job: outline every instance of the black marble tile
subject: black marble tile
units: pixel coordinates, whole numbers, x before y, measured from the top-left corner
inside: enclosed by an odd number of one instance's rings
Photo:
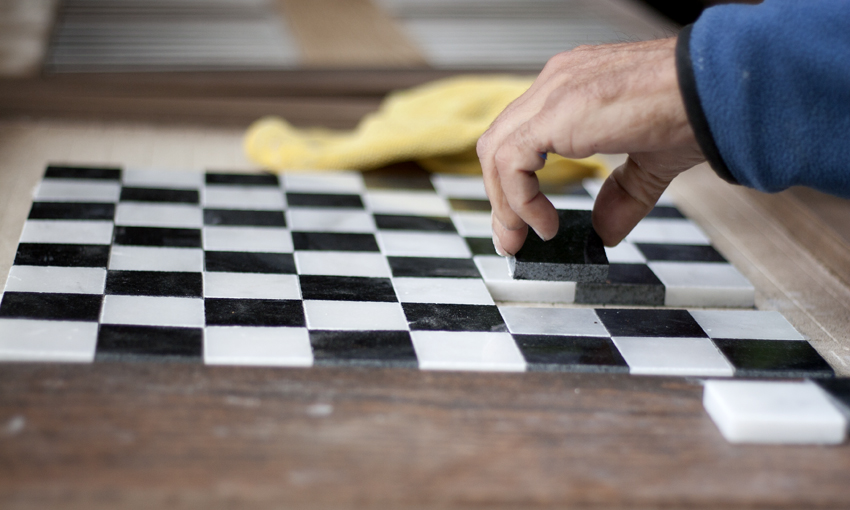
[[[207,298],[204,303],[205,307],[206,326],[284,326],[303,327],[305,323],[302,301],[298,300],[239,299]]]
[[[114,230],[114,244],[122,245],[173,247],[199,248],[202,246],[201,239],[201,229],[195,229],[140,227],[130,227],[116,226]]]
[[[6,291],[0,304],[0,317],[7,318],[35,319],[97,322],[99,318],[103,297],[102,295],[75,294],[42,293],[16,292]]]
[[[533,280],[592,282],[602,282],[608,277],[608,262],[601,239],[595,231],[591,222],[591,211],[577,210],[559,210],[559,230],[555,237],[545,243],[531,228],[522,247],[515,256],[508,259],[514,279]]]
[[[590,193],[585,189],[581,183],[570,182],[564,183],[557,182],[539,181],[540,191],[547,195],[569,195],[579,197],[591,197]]]
[[[92,167],[82,167],[62,165],[49,165],[46,170],[44,178],[81,179],[112,180],[117,181],[121,179],[121,170],[117,168],[106,167],[102,168]]]
[[[622,304],[648,306],[660,306],[664,305],[666,289],[662,283],[646,264],[609,264],[608,279],[603,282],[595,283],[583,282],[577,283],[576,288],[575,302],[585,304]]]
[[[228,185],[251,186],[279,186],[279,180],[276,175],[265,173],[217,173],[209,172],[205,174],[205,181],[207,185]]]
[[[387,278],[353,277],[314,275],[300,275],[299,278],[302,295],[304,300],[365,301],[398,302],[391,280]]]
[[[707,337],[707,335],[693,318],[688,311],[676,309],[596,309],[597,314],[612,337]]]
[[[140,296],[202,297],[203,297],[202,273],[182,272],[146,271],[126,271],[108,270],[105,289],[105,294]]]
[[[363,173],[364,184],[367,189],[372,190],[382,189],[385,190],[425,190],[434,191],[433,185],[430,179],[430,173],[417,165],[412,163],[403,163],[388,167],[369,171]]]
[[[782,378],[805,377],[834,377],[834,372],[829,365],[809,343],[803,340],[773,340],[713,339],[713,341],[735,368],[735,375],[739,377],[775,377]]]
[[[14,265],[75,267],[92,267],[107,268],[111,247],[106,245],[91,245],[24,243],[20,243],[16,255]]]
[[[814,382],[822,387],[839,407],[843,411],[845,415],[850,417],[850,378],[831,378],[827,379],[819,378]]]
[[[629,367],[610,338],[588,337],[573,337],[542,335],[513,335],[515,340],[527,363],[529,371],[602,372],[611,372],[628,373]]]
[[[435,231],[438,232],[457,232],[450,218],[446,217],[435,217],[413,216],[399,215],[373,214],[378,229],[387,230]]]
[[[28,219],[67,220],[113,220],[115,212],[115,205],[111,203],[91,203],[69,202],[33,202]]]
[[[99,362],[119,361],[164,362],[191,362],[200,363],[203,359],[203,330],[196,328],[184,328],[149,326],[106,325],[100,325],[95,356],[95,360]]]
[[[713,247],[709,245],[696,245],[662,244],[638,243],[636,245],[646,258],[650,261],[672,261],[695,262],[727,262],[725,258]]]
[[[458,331],[507,332],[507,328],[496,306],[490,305],[433,304],[425,303],[402,303],[403,309],[410,326],[411,330]]]
[[[204,225],[211,225],[242,226],[261,226],[286,227],[286,222],[285,217],[282,211],[233,210],[225,209],[204,209]]]
[[[199,204],[199,192],[195,190],[176,189],[143,188],[135,187],[122,187],[120,198],[121,201],[152,202],[159,203],[174,203]]]
[[[386,257],[394,277],[438,277],[461,278],[480,278],[481,276],[472,259],[458,259],[419,257]]]
[[[498,255],[496,251],[491,237],[466,237],[465,240],[470,250],[473,255]]]
[[[491,212],[491,205],[488,199],[473,199],[449,198],[448,200],[452,209],[456,211],[464,211],[487,212]]]
[[[376,240],[373,234],[337,233],[293,232],[291,232],[294,248],[296,250],[341,251],[378,252],[379,248]]]
[[[264,273],[265,274],[294,274],[296,270],[293,254],[283,253],[232,252],[231,252],[206,251],[205,255],[205,270],[212,272]]]
[[[326,331],[317,330],[309,332],[315,365],[328,365],[335,366],[342,365],[416,368],[418,364],[410,335],[407,331]]]
[[[349,208],[362,209],[364,206],[360,195],[352,194],[332,194],[302,193],[286,192],[288,207],[310,207],[333,208]]]
[[[676,207],[672,206],[655,206],[647,215],[647,217],[654,218],[671,218],[684,219],[685,217]]]

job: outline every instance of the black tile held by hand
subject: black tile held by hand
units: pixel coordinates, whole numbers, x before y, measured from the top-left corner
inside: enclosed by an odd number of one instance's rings
[[[728,261],[713,247],[709,245],[655,244],[651,243],[637,243],[636,245],[648,261],[670,261],[693,262],[719,262],[724,263]]]
[[[673,309],[595,309],[596,313],[612,337],[683,337],[696,338],[707,337],[707,335],[693,318],[687,310]]]
[[[545,242],[530,228],[524,244],[514,257],[507,258],[513,279],[530,280],[589,282],[604,282],[608,275],[608,262],[601,239],[595,231],[591,222],[591,211],[577,210],[558,210],[559,228],[555,237]]]
[[[385,230],[435,231],[436,232],[449,232],[454,233],[456,230],[450,218],[446,217],[435,217],[413,216],[399,215],[373,214],[378,229]]]
[[[646,264],[609,264],[608,278],[603,282],[596,283],[582,282],[576,284],[575,302],[583,304],[619,304],[626,305],[659,306],[664,305],[666,289],[663,284]]]
[[[0,304],[0,317],[5,318],[36,319],[70,321],[79,321],[98,322],[103,298],[101,295],[16,292],[6,292]]]
[[[261,226],[286,227],[286,221],[282,211],[232,210],[219,209],[204,209],[204,225],[248,226]]]
[[[825,390],[834,402],[838,404],[839,408],[842,408],[845,415],[850,417],[850,378],[831,378],[827,379],[819,378],[814,381]]]
[[[286,192],[288,207],[310,207],[333,208],[349,208],[362,209],[364,206],[360,195],[350,194],[332,194],[302,193]]]
[[[334,233],[298,232],[291,232],[294,250],[339,251],[378,252],[379,250],[374,234]]]
[[[203,291],[202,274],[189,272],[141,271],[123,271],[109,270],[107,274],[105,289],[105,293],[111,295],[152,296],[187,297],[203,297]]]
[[[266,327],[281,326],[303,327],[305,323],[302,301],[298,300],[239,299],[221,298],[212,299],[208,298],[204,301],[206,326],[262,326]]]
[[[104,325],[100,326],[95,354],[95,361],[100,362],[118,361],[171,362],[202,362],[203,352],[203,330],[198,328],[184,328],[153,326]]]
[[[416,368],[418,364],[410,335],[407,331],[327,331],[315,330],[309,332],[315,365],[326,365],[337,366],[341,365],[356,366],[392,367]]]
[[[201,229],[195,229],[140,227],[130,227],[116,226],[114,230],[114,244],[118,245],[172,247],[200,248],[202,246],[201,239]]]
[[[47,178],[77,179],[113,180],[118,182],[121,178],[121,170],[117,168],[105,167],[106,168],[90,167],[83,167],[60,165],[49,165],[46,170],[44,177]]]
[[[234,252],[206,251],[205,255],[205,270],[211,272],[261,273],[266,274],[294,274],[296,270],[293,254],[284,253],[235,252]]]
[[[299,275],[301,293],[305,300],[357,301],[384,302],[398,302],[391,280],[386,278],[308,275]]]
[[[279,180],[276,175],[265,173],[219,173],[209,172],[205,174],[205,181],[207,185],[228,185],[251,186],[279,186]]]
[[[104,245],[87,245],[36,243],[20,243],[14,261],[14,265],[47,266],[76,267],[89,267],[106,268],[109,260],[110,246]]]
[[[195,204],[199,204],[199,192],[195,190],[176,189],[143,188],[133,187],[123,187],[120,196],[121,201],[151,202],[162,203],[174,203]]]
[[[472,259],[454,259],[419,257],[387,257],[393,277],[436,277],[459,278],[482,278]]]
[[[611,372],[628,373],[629,367],[610,338],[590,337],[573,337],[542,335],[513,335],[515,340],[527,363],[528,371],[599,372]]]
[[[464,237],[465,240],[470,250],[473,255],[491,255],[498,256],[492,238],[488,237]]]
[[[427,303],[401,303],[411,329],[412,330],[449,331],[507,332],[507,328],[496,306],[490,305],[433,304]]]
[[[685,219],[685,217],[676,207],[672,206],[655,206],[647,215],[647,217],[652,218],[668,218]]]
[[[473,199],[449,198],[449,202],[452,210],[457,211],[464,211],[487,212],[491,212],[491,205],[489,201],[485,199]]]
[[[115,213],[115,205],[110,203],[50,202],[33,202],[28,219],[67,220],[113,220]]]
[[[713,341],[735,368],[735,375],[739,377],[772,377],[783,378],[806,377],[834,377],[834,372],[830,366],[808,342],[803,340],[773,340],[731,339],[713,339]]]

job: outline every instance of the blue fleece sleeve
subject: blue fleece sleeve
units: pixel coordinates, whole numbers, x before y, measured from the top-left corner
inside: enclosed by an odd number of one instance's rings
[[[689,51],[698,100],[723,164],[738,183],[765,191],[778,191],[793,185],[803,185],[850,198],[850,0],[767,0],[761,5],[722,5],[707,9],[690,30]]]

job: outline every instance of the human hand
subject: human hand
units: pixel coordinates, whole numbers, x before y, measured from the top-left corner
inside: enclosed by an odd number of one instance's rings
[[[523,245],[529,225],[545,240],[552,239],[558,230],[558,216],[552,204],[540,191],[535,171],[544,167],[543,154],[551,152],[570,158],[584,158],[596,153],[629,153],[626,163],[614,170],[604,183],[596,199],[593,212],[593,225],[607,247],[618,244],[650,210],[675,176],[704,160],[688,121],[679,89],[675,61],[675,38],[644,42],[580,47],[551,58],[530,89],[506,108],[479,140],[477,148],[483,171],[485,187],[492,206],[492,224],[496,250],[501,254],[515,254]]]

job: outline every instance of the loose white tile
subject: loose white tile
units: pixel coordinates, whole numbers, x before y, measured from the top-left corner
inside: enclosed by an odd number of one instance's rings
[[[674,262],[651,262],[647,264],[666,287],[665,306],[695,306],[750,307],[754,305],[754,288],[750,282],[730,264],[720,263]]]
[[[820,388],[810,381],[797,382],[775,381],[724,381],[712,380],[705,383],[703,403],[706,410],[726,440],[735,443],[829,444],[839,444],[845,440],[847,424],[845,417],[837,410]]]
[[[440,174],[435,174],[430,177],[435,188],[440,195],[445,197],[469,199],[488,199],[485,189],[483,179],[479,176],[467,176]]]
[[[576,336],[609,337],[608,332],[593,309],[542,308],[507,306],[500,306],[499,309],[510,332],[516,334],[541,335]]]
[[[15,266],[11,268],[6,285],[6,291],[58,293],[81,294],[103,294],[106,276],[106,270],[99,268],[41,266]]]
[[[143,325],[185,327],[203,327],[205,320],[203,299],[167,297],[105,295],[101,317],[101,323],[108,324]]]
[[[353,276],[364,277],[391,277],[391,271],[386,259],[383,255],[376,253],[342,252],[325,251],[296,251],[294,256],[298,274],[307,275]]]
[[[691,310],[690,313],[706,333],[712,338],[741,339],[785,340],[802,340],[806,339],[777,311],[731,310]]]
[[[651,218],[645,218],[639,222],[626,239],[633,243],[655,243],[708,245],[710,241],[704,233],[693,223],[687,219]]]
[[[491,214],[486,212],[457,212],[452,214],[452,220],[459,234],[465,237],[490,237],[493,235],[491,223]]]
[[[304,328],[252,327],[206,327],[204,334],[204,360],[206,364],[219,365],[289,366],[296,367],[307,367],[313,364],[313,356],[308,331]]]
[[[157,204],[122,202],[117,205],[115,216],[115,224],[122,226],[139,226],[185,228],[199,228],[203,226],[203,212],[200,207],[188,205]]]
[[[408,330],[408,324],[400,303],[375,302],[330,301],[304,300],[304,305],[306,320],[309,329],[316,330]]]
[[[204,179],[204,174],[200,172],[173,170],[163,170],[147,169],[127,168],[122,173],[122,181],[125,186],[147,188],[180,189],[192,189],[197,190],[203,185]]]
[[[609,263],[646,263],[646,259],[645,257],[636,246],[624,240],[614,247],[605,247],[605,250]]]
[[[587,178],[589,179],[583,179],[582,184],[586,191],[595,199],[604,181],[604,179]]]
[[[323,173],[312,172],[310,173],[287,173],[282,175],[284,186],[287,191],[297,192],[318,193],[360,193],[364,188],[362,175],[358,172],[331,172]]]
[[[734,369],[709,338],[663,338],[641,337],[613,337],[613,341],[629,366],[631,374],[648,375],[703,376],[732,377]]]
[[[121,186],[118,182],[106,182],[98,180],[68,179],[56,179],[51,178],[42,180],[35,194],[35,201],[68,202],[118,202],[120,194]]]
[[[511,277],[506,259],[498,256],[479,255],[474,257],[474,261],[493,299],[498,301],[553,303],[573,303],[575,298],[576,282],[555,282],[547,281],[515,280]]]
[[[287,211],[289,228],[294,231],[321,232],[352,233],[370,233],[377,231],[372,214],[362,210],[348,209],[322,209],[293,207]]]
[[[110,255],[109,269],[116,270],[161,271],[188,272],[202,272],[204,267],[204,254],[202,249],[157,247],[145,247],[113,245]]]
[[[547,195],[547,197],[556,209],[571,210],[593,210],[594,198],[568,195]]]
[[[51,220],[27,220],[25,224],[21,235],[20,242],[37,243],[82,244],[93,244],[108,245],[112,242],[113,226],[112,221],[73,221]]]
[[[286,204],[282,191],[277,188],[268,187],[211,185],[203,187],[203,204],[205,208],[233,209],[242,210],[282,210]]]
[[[204,290],[204,297],[211,298],[276,299],[287,299],[294,300],[301,299],[301,295],[298,277],[294,275],[212,272],[205,272],[203,276]]]
[[[482,280],[470,278],[427,278],[401,277],[392,279],[395,290],[400,302],[419,303],[465,304],[491,305],[495,304]]]
[[[293,249],[292,238],[289,230],[283,228],[265,227],[242,227],[220,226],[208,226],[203,228],[203,248],[208,251],[236,251],[282,253],[291,253]]]
[[[438,257],[453,258],[470,258],[471,254],[463,238],[455,234],[450,234],[426,232],[398,232],[380,231],[375,235],[381,250],[386,256]]]
[[[388,191],[369,191],[364,194],[365,203],[368,209],[375,213],[386,214],[414,215],[427,216],[448,216],[450,212],[449,206],[445,199],[433,192],[415,191],[400,191],[396,190]]]
[[[487,371],[505,371],[520,372],[525,370],[526,364],[524,359],[511,335],[507,333],[475,332],[413,331],[411,337],[421,370],[464,370]]]
[[[90,362],[94,360],[99,324],[87,322],[44,321],[34,320],[0,319],[0,360],[5,361],[40,362]]]

